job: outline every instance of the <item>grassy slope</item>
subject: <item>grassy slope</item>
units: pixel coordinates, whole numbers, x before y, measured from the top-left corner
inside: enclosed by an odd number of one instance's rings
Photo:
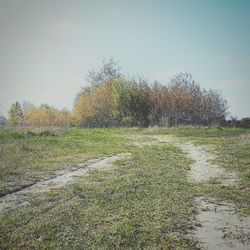
[[[188,239],[186,235],[192,226],[190,218],[194,211],[191,199],[196,195],[204,195],[215,196],[235,202],[242,212],[249,214],[249,196],[247,191],[249,187],[249,167],[250,157],[249,142],[243,144],[239,142],[239,136],[249,132],[249,130],[231,129],[221,130],[195,127],[195,128],[159,129],[113,129],[81,130],[75,129],[60,133],[54,138],[21,138],[10,133],[1,143],[1,147],[25,143],[31,147],[42,145],[47,146],[39,152],[47,152],[46,147],[50,148],[55,156],[47,158],[55,161],[48,162],[48,166],[51,171],[58,168],[57,159],[63,159],[67,155],[68,163],[77,156],[90,157],[99,154],[108,154],[114,152],[128,151],[132,152],[132,159],[120,161],[111,169],[94,171],[88,176],[79,179],[79,181],[61,190],[56,189],[46,194],[32,198],[30,205],[11,212],[1,219],[1,248],[35,248],[66,249],[70,248],[83,249],[137,249],[142,248],[155,249],[195,249],[195,242]],[[212,144],[218,151],[218,161],[227,168],[241,172],[240,186],[236,189],[211,185],[192,185],[186,181],[186,175],[190,162],[181,151],[171,145],[147,146],[140,148],[127,144],[124,136],[138,134],[173,134],[190,139],[199,144]],[[38,169],[41,169],[40,160],[36,158]],[[14,178],[19,176],[17,164]],[[25,140],[34,140],[34,145]],[[4,178],[10,178],[7,171]],[[20,159],[26,154],[19,154]],[[21,146],[13,146],[14,150]],[[26,179],[25,174],[21,179]],[[55,140],[54,144],[49,142]]]

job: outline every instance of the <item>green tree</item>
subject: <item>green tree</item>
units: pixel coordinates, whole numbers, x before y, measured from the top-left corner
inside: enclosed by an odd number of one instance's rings
[[[19,124],[22,120],[23,114],[21,104],[18,102],[14,102],[16,103],[12,104],[8,112],[8,121],[11,125],[15,125]]]

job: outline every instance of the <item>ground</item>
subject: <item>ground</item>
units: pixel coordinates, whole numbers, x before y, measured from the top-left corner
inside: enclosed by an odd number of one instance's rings
[[[248,249],[250,233],[249,229],[250,201],[249,193],[250,181],[250,130],[230,128],[182,127],[178,128],[153,128],[143,129],[139,128],[121,129],[75,129],[40,131],[35,129],[31,133],[25,130],[0,129],[1,203],[1,234],[0,243],[1,249],[115,249],[219,249]]]

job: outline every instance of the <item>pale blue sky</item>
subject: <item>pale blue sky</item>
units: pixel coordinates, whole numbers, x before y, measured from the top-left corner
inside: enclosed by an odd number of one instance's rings
[[[15,101],[29,100],[35,104],[47,103],[59,108],[66,107],[71,109],[76,94],[85,83],[85,77],[89,69],[99,67],[104,57],[111,57],[120,62],[124,73],[137,74],[143,75],[151,80],[167,81],[171,75],[180,71],[192,73],[194,79],[199,81],[202,87],[219,89],[228,101],[231,113],[239,118],[250,115],[250,0],[171,0],[83,0],[79,1],[69,0],[0,0],[0,112],[5,114],[11,104]]]

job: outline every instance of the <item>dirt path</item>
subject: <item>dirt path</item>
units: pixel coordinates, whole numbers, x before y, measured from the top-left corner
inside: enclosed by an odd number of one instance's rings
[[[218,249],[223,250],[231,249],[244,250],[250,249],[250,218],[241,218],[236,214],[234,205],[230,203],[226,202],[219,202],[218,200],[205,198],[206,197],[198,197],[194,200],[198,209],[198,214],[195,219],[201,224],[196,229],[195,235],[199,240],[203,248],[210,250]]]
[[[198,213],[196,220],[196,228],[193,236],[198,239],[201,248],[211,250],[217,249],[222,250],[231,249],[244,250],[250,249],[250,217],[245,218],[241,218],[236,214],[236,210],[234,205],[227,202],[215,200],[216,199],[202,197],[198,197],[194,200]],[[172,136],[147,136],[148,140],[144,138],[133,138],[132,143],[137,146],[142,147],[148,145],[163,143],[171,143],[179,147],[194,161],[188,174],[188,179],[193,182],[197,182],[208,183],[208,181],[214,178],[220,181],[220,185],[225,186],[232,186],[237,185],[237,177],[236,173],[230,173],[220,166],[219,166],[210,162],[216,158],[216,157],[201,146],[195,146],[192,142],[187,142]]]
[[[250,249],[250,217],[240,218],[236,213],[235,205],[227,202],[205,197],[196,197],[195,202],[198,212],[196,219],[198,222],[196,227],[195,236],[199,241],[202,248],[210,250],[218,249],[223,250],[231,249],[244,250]],[[236,173],[229,172],[219,165],[211,163],[216,157],[210,153],[209,153],[200,146],[195,146],[189,142],[184,143],[174,142],[183,149],[182,150],[188,154],[188,156],[194,160],[188,175],[189,180],[193,181],[206,183],[210,180],[214,178],[218,180],[221,186],[233,186],[237,185],[237,177]]]
[[[29,204],[27,200],[28,196],[32,194],[47,192],[53,188],[59,188],[64,186],[74,180],[74,178],[88,174],[91,170],[95,169],[104,168],[112,166],[112,163],[117,160],[128,156],[130,155],[126,153],[118,154],[88,161],[78,166],[73,169],[61,171],[56,173],[56,176],[49,178],[50,179],[40,181],[33,185],[24,188],[18,191],[4,196],[0,198],[0,214],[15,208],[19,206],[23,206]]]
[[[188,174],[188,179],[191,181],[202,182],[206,182],[214,178],[220,179],[221,185],[226,186],[233,186],[237,184],[237,177],[236,173],[229,172],[220,166],[216,164],[211,163],[212,160],[215,160],[215,156],[207,151],[204,147],[200,146],[196,146],[190,142],[186,142],[176,137],[167,135],[167,136],[163,135],[159,136],[146,136],[147,139],[139,137],[133,137],[132,142],[135,146],[142,147],[149,145],[169,143],[173,144],[181,148],[194,162],[191,166],[191,168]]]
[[[197,146],[190,142],[185,142],[175,137],[169,136],[164,136],[162,137],[154,137],[157,141],[164,143],[172,143],[176,145],[182,149],[190,158],[194,160],[194,162],[191,166],[191,168],[189,172],[188,177],[190,181],[202,182],[206,182],[214,178],[220,180],[222,186],[233,186],[237,184],[237,177],[236,173],[226,171],[224,168],[216,164],[210,163],[217,158],[216,156],[208,152],[205,147]]]

